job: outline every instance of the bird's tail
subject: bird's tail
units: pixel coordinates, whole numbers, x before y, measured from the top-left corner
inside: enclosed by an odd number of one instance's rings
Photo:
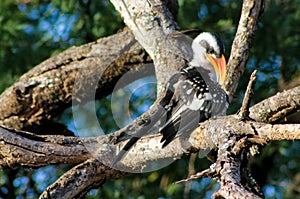
[[[140,138],[141,137],[132,137],[126,144],[118,154],[113,161],[110,167],[113,168],[114,168],[115,164],[120,161],[123,157],[129,150]]]
[[[149,119],[149,123],[148,121],[147,125],[139,127],[136,132],[125,145],[113,161],[111,165],[111,168],[113,168],[117,162],[121,160],[124,156],[133,146],[140,138],[157,132],[154,127],[155,125],[156,123],[157,125],[158,120],[162,120],[163,119],[166,112],[162,109],[158,109]]]

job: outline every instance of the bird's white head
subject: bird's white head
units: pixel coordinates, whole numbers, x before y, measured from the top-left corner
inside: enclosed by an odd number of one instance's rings
[[[224,82],[226,77],[226,61],[224,55],[224,46],[222,42],[218,36],[216,34],[207,32],[204,32],[200,34],[193,40],[192,46],[193,54],[193,58],[191,62],[190,63],[192,66],[205,68],[205,69],[210,71],[210,78],[215,81],[217,81],[221,86]]]

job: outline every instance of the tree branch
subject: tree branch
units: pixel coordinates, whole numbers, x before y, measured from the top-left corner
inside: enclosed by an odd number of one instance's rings
[[[83,163],[78,165],[74,167],[59,178],[56,182],[51,185],[41,194],[40,199],[53,198],[62,198],[66,199],[70,198],[83,198],[90,189],[99,187],[104,184],[107,179],[111,179],[123,177],[127,173],[123,172],[114,170],[102,164],[96,159],[92,158]]]
[[[132,30],[135,37],[152,58],[155,65],[155,69],[157,81],[157,89],[158,95],[164,91],[164,88],[170,77],[180,69],[185,64],[187,60],[191,59],[191,47],[189,42],[188,44],[186,37],[174,38],[168,36],[173,34],[177,28],[177,25],[167,7],[164,1],[156,0],[145,1],[141,0],[140,1],[130,0],[126,1],[112,0],[111,1],[119,12],[123,18],[127,26]]]
[[[257,121],[269,123],[274,123],[283,121],[284,119],[290,115],[299,111],[300,107],[300,86],[294,88],[281,92],[280,92],[275,95],[271,97],[266,99],[250,108],[250,117],[255,120]]]
[[[69,164],[80,163],[86,160],[92,156],[86,148],[86,145],[94,143],[95,144],[99,143],[97,141],[91,138],[87,138],[83,139],[75,137],[55,136],[41,136],[22,131],[18,131],[11,129],[7,129],[0,126],[0,146],[1,150],[0,155],[1,159],[0,166],[1,169],[7,168],[22,167],[28,167],[35,168],[45,166],[51,164],[65,163]]]
[[[40,125],[56,117],[63,110],[72,105],[72,98],[75,94],[77,101],[85,101],[90,99],[87,92],[89,88],[94,90],[92,99],[100,98],[111,93],[116,83],[123,74],[131,70],[134,76],[138,78],[154,73],[153,69],[142,64],[151,62],[151,60],[144,50],[137,42],[130,30],[125,30],[115,35],[78,47],[73,47],[43,62],[25,74],[10,87],[3,92],[0,97],[0,125],[8,126],[17,129],[23,129],[32,130],[34,125]],[[142,69],[143,65],[146,68]]]
[[[238,117],[242,120],[248,117],[249,117],[250,112],[249,111],[250,104],[252,96],[253,96],[254,88],[256,80],[256,69],[251,75],[250,80],[247,87],[243,101],[243,102],[238,115],[240,116]]]
[[[259,137],[265,140],[266,141],[272,141],[289,140],[293,141],[294,140],[300,140],[300,124],[275,124],[273,125],[256,125],[255,128],[259,133]]]
[[[258,21],[263,12],[264,8],[264,0],[244,0],[243,3],[241,15],[237,30],[232,46],[229,60],[227,66],[228,69],[226,77],[225,88],[229,93],[230,99],[231,100],[237,88],[239,80],[245,69],[249,56],[250,49],[255,36],[255,34],[257,27]]]
[[[10,150],[14,150],[13,154],[1,146],[1,153],[2,161],[5,161],[6,166],[41,166],[53,163],[63,163],[64,159],[68,163],[75,163],[91,157],[94,157],[74,168],[64,175],[46,190],[41,197],[54,197],[58,194],[67,194],[62,198],[66,198],[83,193],[82,190],[87,190],[95,185],[99,185],[104,182],[103,179],[117,178],[125,175],[125,173],[110,169],[101,163],[107,164],[115,156],[111,153],[117,153],[125,143],[120,143],[114,146],[111,142],[111,135],[107,135],[96,138],[82,138],[59,136],[37,136],[32,134],[24,135],[27,133],[17,131],[11,132],[1,129],[1,143],[4,147],[9,141],[14,148],[10,147]],[[291,140],[300,139],[300,125],[296,124],[276,125],[260,123],[252,121],[240,121],[234,115],[206,121],[190,135],[176,139],[171,145],[162,150],[160,141],[161,137],[159,134],[141,139],[128,153],[121,162],[123,169],[136,167],[136,171],[142,171],[151,162],[169,158],[180,158],[182,155],[191,151],[204,150],[220,145],[220,141],[227,137],[228,132],[235,135],[249,137],[249,140],[256,136],[260,143],[267,142],[271,140],[280,140],[287,139]],[[79,191],[67,192],[69,186],[74,187],[74,183],[80,187]],[[18,155],[20,150],[24,150],[26,147],[26,152],[31,158],[29,162],[27,156]],[[76,178],[88,179],[91,174],[95,177],[92,181],[79,180]],[[3,138],[14,136],[12,141]],[[11,163],[10,160],[19,161],[18,163]],[[99,150],[95,153],[90,152],[94,149]],[[225,187],[218,194],[226,191]],[[211,135],[217,135],[221,133],[221,137]],[[78,154],[86,154],[86,156],[81,156]],[[104,155],[109,151],[108,156]],[[17,133],[22,135],[17,137]],[[210,137],[216,139],[206,139]],[[232,138],[236,136],[228,136]],[[88,148],[92,150],[88,150],[84,146]]]
[[[84,147],[90,143],[100,143],[94,138],[82,138],[59,136],[40,136],[32,134],[28,135],[18,133],[18,131],[14,131],[0,128],[0,134],[1,160],[1,168],[20,166],[31,167],[40,167],[48,164],[65,163],[78,163],[83,161],[90,157],[88,150]],[[292,112],[296,112],[300,106],[296,102],[300,102],[300,87],[298,87],[277,94],[253,106],[250,110],[250,117],[258,121],[269,122],[269,120],[264,118],[273,118],[281,113],[280,116],[285,117]],[[262,133],[260,137],[265,138],[266,141],[271,140],[290,140],[299,139],[299,130],[298,126],[294,124],[278,125],[264,125],[256,127],[262,130],[257,131]],[[205,128],[206,124],[201,124],[201,126],[192,133],[189,139],[190,144],[186,143],[182,146],[190,145],[201,150],[214,147],[217,140],[213,141],[200,129]],[[180,157],[183,154],[188,151],[188,148],[177,151],[172,148],[164,152],[170,152],[170,156]],[[155,151],[151,152],[151,147],[160,149],[159,136],[154,143],[158,145],[148,146],[149,153],[156,154],[160,151]],[[104,137],[101,137],[102,142],[105,144],[112,144],[111,137],[107,136],[104,140]],[[140,141],[144,143],[144,145],[140,147],[145,147],[151,138],[144,138]],[[182,145],[175,140],[174,146],[176,148]],[[218,128],[214,131],[215,135],[220,134],[216,131],[227,127],[222,126],[222,128]],[[267,116],[257,110],[266,110]],[[145,154],[140,154],[141,159],[149,159],[143,157]],[[115,135],[122,131],[122,130],[115,132]],[[119,144],[118,148],[122,147],[122,143]],[[135,153],[130,157],[136,157]],[[110,135],[114,138],[114,134]],[[10,152],[14,150],[14,154]],[[160,158],[165,156],[163,154]],[[65,148],[59,148],[65,146]],[[20,154],[16,156],[15,154]]]

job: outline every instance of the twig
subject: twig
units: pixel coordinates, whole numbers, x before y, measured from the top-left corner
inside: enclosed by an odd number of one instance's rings
[[[191,29],[187,30],[182,30],[175,33],[174,33],[167,35],[173,38],[177,38],[180,37],[184,35],[192,35],[201,34],[199,33],[203,32],[203,30],[197,29]]]
[[[202,171],[190,176],[191,177],[175,182],[175,184],[177,184],[187,182],[191,180],[196,179],[203,177],[209,177],[211,178],[215,176],[216,172],[216,165],[215,163],[211,165],[210,168],[207,169]]]
[[[256,81],[256,70],[254,70],[251,75],[247,88],[245,94],[241,108],[238,114],[238,116],[240,120],[244,120],[245,118],[249,117],[250,112],[249,111],[249,110],[251,99],[253,95],[253,91]]]
[[[192,153],[190,157],[188,171],[188,176],[190,176],[194,174],[195,172],[195,161],[197,157],[197,153]],[[189,199],[190,197],[190,182],[188,182],[185,184],[184,193],[184,197],[182,198],[186,199]]]

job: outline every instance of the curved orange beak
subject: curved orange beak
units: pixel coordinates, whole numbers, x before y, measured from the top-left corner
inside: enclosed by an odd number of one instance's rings
[[[215,58],[209,54],[207,54],[208,59],[210,60],[213,66],[216,73],[217,79],[220,83],[221,80],[222,85],[225,81],[226,77],[226,61],[224,55],[222,54],[220,58]]]

